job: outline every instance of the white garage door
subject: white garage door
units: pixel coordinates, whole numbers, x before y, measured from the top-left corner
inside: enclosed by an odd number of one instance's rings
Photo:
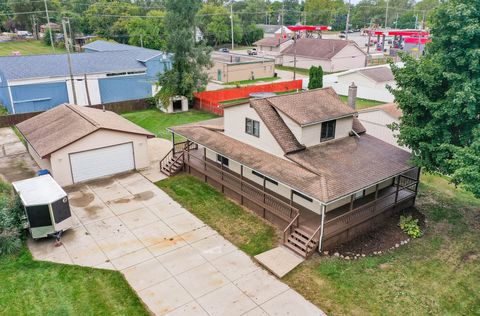
[[[115,174],[135,169],[133,150],[132,143],[127,143],[108,147],[70,154],[70,159],[73,178],[73,182],[78,182]]]

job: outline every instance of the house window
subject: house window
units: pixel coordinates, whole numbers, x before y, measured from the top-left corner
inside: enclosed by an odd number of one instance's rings
[[[217,154],[217,162],[227,167],[229,166],[229,159],[221,155]]]
[[[252,170],[252,174],[253,174],[258,177],[262,179],[265,179],[265,181],[269,182],[275,185],[278,185],[278,182],[263,175],[257,172]]]
[[[259,132],[260,126],[259,121],[254,120],[252,119],[246,118],[245,123],[245,131],[246,133],[254,136],[259,137]]]
[[[294,196],[295,195],[309,202],[313,202],[313,200],[307,196],[297,191],[293,190],[292,192]]]
[[[332,139],[336,138],[335,137],[336,120],[332,120],[332,121],[323,122],[321,126],[321,134],[320,141],[326,141]]]

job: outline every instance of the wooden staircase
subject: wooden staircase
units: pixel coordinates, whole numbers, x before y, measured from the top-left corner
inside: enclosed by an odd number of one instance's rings
[[[183,169],[184,163],[183,156],[184,158],[184,153],[182,150],[182,152],[170,155],[167,155],[160,163],[160,171],[166,175],[168,176],[172,176],[178,173]]]
[[[307,232],[300,227],[296,227],[290,235],[285,241],[285,246],[301,256],[305,258],[309,257],[310,255],[314,253],[316,249],[318,244],[318,240],[313,239],[312,234]]]

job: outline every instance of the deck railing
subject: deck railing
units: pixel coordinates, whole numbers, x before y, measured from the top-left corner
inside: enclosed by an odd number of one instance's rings
[[[365,204],[352,210],[325,222],[324,235],[327,236],[336,235],[347,228],[359,223],[360,223],[381,213],[386,209],[415,196],[415,189],[419,180],[400,175],[398,182],[395,186],[396,190],[390,193]]]
[[[218,183],[222,186],[222,193],[225,187],[241,196],[241,204],[243,204],[243,199],[246,199],[254,203],[263,209],[263,216],[265,219],[265,212],[268,211],[283,220],[290,224],[296,217],[298,220],[299,210],[292,205],[285,202],[280,199],[249,183],[240,177],[237,176],[230,171],[219,164],[213,163],[205,159],[200,158],[186,151],[186,163],[188,167],[193,169]]]

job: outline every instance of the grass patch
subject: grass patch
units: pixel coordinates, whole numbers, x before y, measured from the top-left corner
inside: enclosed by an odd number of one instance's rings
[[[270,82],[275,81],[281,79],[280,77],[267,77],[265,78],[260,78],[251,80],[247,80],[237,81],[233,82],[223,83],[223,85],[246,85],[255,83],[260,82]]]
[[[281,70],[294,72],[294,69],[296,68],[289,66],[284,66],[278,65],[277,64],[276,69]],[[297,66],[296,71],[296,73],[302,75],[309,76],[309,69],[298,68]]]
[[[386,103],[384,102],[377,101],[375,100],[371,100],[367,99],[357,98],[356,101],[356,108],[359,109],[363,109],[371,107],[381,105]],[[345,96],[339,95],[340,98],[343,102],[347,103],[348,101],[348,96]]]
[[[427,314],[446,315],[469,315],[480,314],[480,282],[480,266],[479,259],[480,239],[478,238],[480,201],[462,190],[457,190],[442,178],[430,175],[423,175],[420,193],[417,199],[417,208],[426,215],[427,228],[424,236],[411,242],[392,253],[374,257],[368,257],[353,261],[347,261],[332,257],[317,257],[303,264],[284,278],[287,283],[326,312],[333,315],[343,314],[354,315],[423,315]]]
[[[175,113],[167,113],[154,109],[139,111],[122,114],[122,116],[136,124],[155,134],[158,137],[166,139],[171,139],[171,134],[166,130],[169,127],[206,120],[218,117],[217,115],[203,111],[191,110],[187,112]]]
[[[32,41],[13,41],[0,43],[0,56],[11,56],[13,51],[19,51],[21,55],[28,55],[49,54],[53,54],[53,51],[51,47],[46,45],[41,41],[30,40]],[[65,49],[55,47],[55,53],[66,53]]]
[[[156,183],[156,185],[167,193],[175,200],[208,225],[217,231],[227,239],[249,255],[253,256],[275,247],[277,243],[276,231],[274,227],[266,223],[257,216],[247,211],[237,204],[229,200],[222,194],[209,185],[192,176],[183,174]]]
[[[149,315],[140,300],[119,272],[88,268],[78,266],[58,264],[33,260],[28,250],[24,248],[18,255],[0,257],[0,308],[2,315]]]

